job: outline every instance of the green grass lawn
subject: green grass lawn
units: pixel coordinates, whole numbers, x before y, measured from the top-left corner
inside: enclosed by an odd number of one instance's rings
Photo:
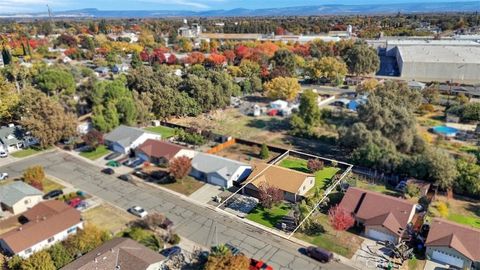
[[[323,169],[315,173],[315,188],[319,187],[323,189],[328,182],[337,174],[340,169],[335,167],[324,167]],[[307,160],[299,159],[288,158],[280,162],[279,166],[295,170],[306,173],[310,173],[307,167]]]
[[[274,227],[281,218],[288,214],[291,209],[287,204],[282,203],[269,209],[264,208],[260,205],[256,205],[258,206],[251,211],[246,217],[248,219],[255,222],[270,228],[274,228]]]
[[[145,130],[162,135],[162,139],[167,139],[174,136],[174,129],[169,127],[163,126],[158,126],[156,127],[149,127],[145,128]]]
[[[480,218],[471,216],[466,216],[461,214],[453,213],[449,213],[448,218],[448,220],[458,223],[466,225],[480,229]]]
[[[53,190],[58,189],[63,190],[65,187],[62,185],[50,179],[46,178],[43,182],[43,192],[46,193],[47,193]]]
[[[22,158],[27,157],[40,152],[46,149],[35,148],[37,147],[31,147],[33,148],[29,148],[17,151],[10,154],[12,156],[16,158]]]
[[[188,175],[185,179],[177,181],[173,183],[164,184],[160,184],[160,186],[164,187],[187,196],[191,195],[193,193],[204,185],[204,183],[193,178],[189,176]]]
[[[106,146],[102,145],[98,147],[93,151],[88,151],[82,152],[81,151],[80,156],[87,158],[91,160],[95,160],[110,153],[110,149],[109,151]]]

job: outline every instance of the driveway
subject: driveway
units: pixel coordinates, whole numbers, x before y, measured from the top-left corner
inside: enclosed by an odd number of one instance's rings
[[[384,245],[377,244],[377,242],[368,238],[364,238],[361,246],[353,256],[352,260],[359,268],[364,269],[377,269],[377,264],[381,263],[386,260],[384,260],[382,249]]]
[[[68,154],[59,151],[55,151],[19,161],[4,167],[0,167],[0,171],[6,171],[13,176],[22,174],[24,169],[33,165],[42,165],[47,173],[70,183],[79,189],[96,196],[123,209],[127,209],[133,205],[140,205],[148,211],[163,213],[175,223],[174,228],[178,234],[202,246],[208,247],[222,243],[229,243],[236,246],[249,257],[264,260],[275,269],[284,270],[297,269],[308,270],[313,269],[317,270],[324,269],[353,269],[346,265],[334,262],[327,264],[322,264],[299,253],[299,248],[304,247],[297,244],[226,215],[190,202],[163,190],[140,184],[136,186],[117,179],[113,176],[104,175],[100,173],[98,167]]]
[[[424,270],[435,270],[452,269],[445,265],[445,264],[433,261],[427,260],[425,265]]]
[[[201,203],[205,203],[206,204],[212,201],[213,197],[220,195],[223,192],[221,187],[213,185],[206,183],[206,184],[196,191],[189,196],[190,198],[195,200]]]

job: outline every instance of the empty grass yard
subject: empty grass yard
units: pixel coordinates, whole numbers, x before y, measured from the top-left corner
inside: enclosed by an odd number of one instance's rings
[[[160,186],[185,195],[188,196],[190,195],[200,188],[204,185],[204,183],[193,178],[189,176],[188,175],[185,179],[177,181],[173,183],[164,184],[160,184]]]
[[[31,148],[29,148],[17,151],[10,154],[12,156],[16,158],[22,158],[30,156],[38,153],[46,149],[44,149],[33,147]]]
[[[323,189],[328,182],[341,170],[335,167],[324,167],[323,169],[315,173],[315,188],[319,187],[319,188]],[[282,161],[279,165],[283,167],[299,171],[305,173],[311,173],[307,167],[307,160],[292,158],[287,158]]]
[[[127,212],[116,208],[108,204],[102,204],[98,206],[88,210],[81,214],[86,222],[93,224],[101,228],[109,231],[114,234],[118,233],[126,228],[126,224],[135,219],[135,217]]]
[[[145,128],[145,130],[162,135],[162,139],[167,139],[174,136],[175,134],[175,130],[172,128],[164,126],[159,126],[155,127],[149,127]]]
[[[82,152],[81,151],[80,156],[87,158],[91,160],[95,160],[106,155],[110,153],[110,149],[109,151],[106,146],[102,145],[93,150],[94,151],[88,151]]]
[[[283,203],[275,206],[270,209],[265,208],[259,205],[250,212],[246,217],[248,219],[255,222],[270,228],[274,228],[274,227],[284,216],[288,214],[291,209],[287,204]]]

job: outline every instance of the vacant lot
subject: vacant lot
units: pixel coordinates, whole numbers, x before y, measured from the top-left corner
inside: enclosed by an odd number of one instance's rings
[[[115,234],[125,229],[127,223],[135,219],[135,217],[125,211],[116,208],[108,204],[103,204],[96,207],[85,211],[82,215],[86,222],[92,223],[100,228],[107,230]]]
[[[322,228],[319,228],[310,234],[302,233],[301,232],[295,233],[295,237],[302,240],[341,255],[350,259],[358,249],[363,241],[360,237],[350,232],[346,231],[335,231],[330,225],[327,215],[323,214],[317,214],[314,218],[320,223]]]
[[[17,228],[21,226],[21,223],[18,221],[19,215],[15,216],[13,216],[1,221],[0,222],[0,235],[13,229]]]
[[[173,183],[165,184],[161,184],[159,185],[163,187],[188,196],[195,192],[197,190],[204,185],[204,183],[193,178],[189,176],[188,175],[185,179],[177,181]]]
[[[317,188],[323,189],[340,170],[339,168],[333,167],[324,167],[323,169],[315,173],[315,186],[313,190]],[[300,159],[296,158],[288,157],[280,162],[280,166],[291,169],[299,171],[305,173],[311,173],[307,167],[307,160]]]
[[[476,201],[463,200],[458,198],[454,199],[448,199],[444,196],[436,196],[436,200],[429,209],[430,211],[430,216],[441,216],[435,207],[439,202],[445,202],[448,207],[448,215],[445,217],[449,220],[461,224],[467,225],[476,228],[480,228],[480,204]]]
[[[175,134],[175,130],[172,128],[164,126],[159,126],[155,127],[149,127],[145,128],[145,130],[162,135],[162,139],[167,139],[174,136]]]
[[[109,151],[106,146],[102,145],[98,147],[95,150],[82,152],[81,151],[80,156],[87,158],[91,160],[95,160],[106,155],[110,153],[110,149]]]
[[[216,155],[246,163],[252,164],[259,163],[264,163],[271,159],[272,159],[280,155],[281,153],[274,152],[269,150],[270,157],[264,160],[259,157],[260,147],[250,146],[243,144],[237,143],[220,151],[216,153]]]
[[[249,213],[246,217],[248,219],[265,226],[270,228],[274,228],[277,223],[286,215],[291,211],[291,207],[285,203],[280,204],[275,206],[269,209],[261,206],[260,204]]]

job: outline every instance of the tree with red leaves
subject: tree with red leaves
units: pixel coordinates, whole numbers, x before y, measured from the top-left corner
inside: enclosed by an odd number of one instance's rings
[[[308,168],[310,172],[314,173],[324,168],[324,164],[321,160],[317,159],[309,159],[307,163],[307,168]]]
[[[328,213],[329,217],[330,223],[334,230],[339,231],[344,231],[350,228],[354,225],[355,221],[355,220],[352,214],[345,209],[338,205],[331,208],[330,209]]]
[[[207,62],[216,67],[218,67],[222,65],[226,62],[226,58],[224,55],[215,53],[211,53],[207,60]]]
[[[199,52],[192,52],[184,60],[186,64],[194,65],[197,64],[203,64],[204,60],[205,62],[205,57],[203,53]]]
[[[225,50],[223,53],[227,60],[229,64],[233,64],[233,63],[235,59],[235,52],[231,50]]]
[[[147,50],[143,50],[140,54],[140,57],[143,62],[150,62],[150,56]]]
[[[286,31],[283,27],[279,26],[278,26],[275,31],[275,35],[286,35]]]
[[[176,180],[183,180],[190,172],[192,167],[191,160],[190,158],[185,156],[181,156],[173,159],[169,162],[169,172],[172,177]]]
[[[83,140],[90,148],[94,150],[100,145],[104,143],[104,137],[103,133],[95,129],[93,129],[83,136]]]
[[[169,57],[167,59],[167,64],[172,65],[176,64],[177,62],[177,58],[172,52]]]
[[[235,47],[235,53],[237,58],[239,59],[248,58],[252,53],[252,49],[244,45],[241,44]]]
[[[259,197],[261,205],[265,208],[270,208],[282,201],[284,197],[283,191],[272,185],[266,182],[265,182],[260,185],[259,190]]]

